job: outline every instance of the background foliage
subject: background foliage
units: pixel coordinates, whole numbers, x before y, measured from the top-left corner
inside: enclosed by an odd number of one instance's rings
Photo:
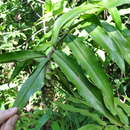
[[[20,119],[17,124],[17,130],[38,130],[42,129],[51,130],[104,130],[129,130],[130,126],[129,122],[130,118],[130,102],[129,83],[130,48],[130,0],[57,0],[1,0],[0,3],[0,79],[0,109],[7,109],[14,106],[18,107],[20,111]]]

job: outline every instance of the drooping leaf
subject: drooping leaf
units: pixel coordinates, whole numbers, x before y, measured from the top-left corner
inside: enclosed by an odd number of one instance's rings
[[[91,14],[97,12],[103,8],[100,7],[99,9],[99,5],[95,4],[86,4],[88,5],[83,5],[75,8],[64,14],[58,18],[54,24],[52,35],[51,43],[54,44],[56,43],[58,36],[59,33],[61,28],[68,22],[73,19],[78,17],[80,14],[84,13]]]
[[[107,77],[100,66],[95,55],[94,54],[89,48],[90,47],[85,46],[80,38],[75,37],[71,36],[69,36],[66,41],[67,41],[67,44],[72,51],[72,53],[75,57],[81,66],[88,74],[97,87],[101,90],[103,96],[104,102],[107,107],[111,112],[115,114],[114,102],[113,91],[110,83]]]
[[[128,63],[129,65],[130,63],[130,46],[129,41],[125,38],[121,32],[111,25],[108,24],[104,22],[103,24],[102,22],[102,25],[107,32],[109,37],[115,42],[119,49],[121,53],[124,58]]]
[[[79,130],[102,130],[102,126],[101,126],[94,124],[88,124],[78,129]]]
[[[78,90],[80,95],[86,100],[90,107],[91,107],[98,111],[108,118],[111,122],[120,126],[121,125],[120,121],[117,120],[107,112],[105,107],[102,103],[102,100],[100,100],[100,94],[99,96],[97,92],[97,95],[90,90],[94,88],[94,87],[85,77],[83,74],[83,70],[82,72],[81,69],[77,63],[71,58],[67,56],[62,52],[58,51],[57,51],[52,55],[54,56],[52,56],[55,61],[60,67],[61,69],[68,79],[70,81],[77,87],[77,91]]]
[[[96,113],[92,113],[87,110],[74,107],[74,106],[67,104],[62,104],[58,102],[59,103],[56,103],[58,106],[65,110],[72,112],[77,112],[81,114],[89,117],[93,120],[97,122],[98,124],[102,125],[106,125],[106,123],[100,119],[100,118]]]
[[[116,24],[117,28],[121,30],[122,28],[122,23],[120,15],[118,10],[115,6],[114,8],[110,8],[109,11],[112,17]]]
[[[109,53],[111,58],[119,67],[122,71],[123,72],[125,72],[125,65],[123,57],[118,47],[115,42],[111,39],[105,31],[104,29],[99,26],[96,26],[94,29],[93,24],[92,26],[86,27],[86,29],[89,33],[92,38],[95,42]]]
[[[12,52],[1,54],[0,55],[0,63],[17,62],[22,61],[24,61],[35,58],[42,57],[44,56],[42,53],[34,51],[29,50],[27,51],[22,51]]]
[[[17,107],[21,108],[25,106],[29,99],[34,93],[42,88],[44,84],[44,73],[45,69],[44,71],[45,64],[46,64],[48,60],[47,59],[43,59],[43,60],[38,66],[34,73],[28,78],[22,86],[19,92],[18,93],[16,100],[14,104],[15,107]]]

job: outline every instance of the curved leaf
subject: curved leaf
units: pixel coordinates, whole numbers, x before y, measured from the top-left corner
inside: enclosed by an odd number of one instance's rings
[[[109,36],[105,31],[104,29],[99,26],[95,27],[93,30],[88,28],[92,28],[90,25],[90,27],[86,27],[86,30],[90,32],[89,34],[90,34],[92,38],[95,42],[109,53],[111,58],[119,67],[122,71],[123,72],[125,72],[125,65],[123,57],[121,54],[121,53],[117,45],[116,44]]]
[[[69,80],[76,86],[78,90],[80,95],[86,100],[90,107],[91,107],[98,111],[108,118],[111,122],[116,124],[120,126],[121,125],[123,124],[119,123],[121,122],[117,120],[112,116],[110,116],[112,115],[108,113],[104,105],[103,103],[102,105],[102,100],[100,100],[99,96],[97,96],[89,89],[91,88],[92,90],[93,86],[85,77],[84,78],[83,72],[76,62],[71,58],[67,56],[62,52],[58,51],[57,51],[53,54],[52,58],[53,56],[53,58],[60,67],[61,69],[68,79]]]
[[[129,41],[125,38],[121,32],[112,26],[106,23],[102,23],[102,25],[107,32],[110,38],[113,39],[113,40],[116,44],[120,50],[121,53],[124,58],[128,63],[129,65],[130,63],[130,46]]]
[[[68,43],[68,45],[72,51],[72,53],[75,57],[81,66],[88,74],[97,87],[101,90],[103,96],[104,102],[108,109],[114,114],[116,113],[115,111],[114,104],[114,100],[112,88],[107,77],[100,66],[93,52],[86,46],[85,46],[81,40],[81,39],[70,36],[69,36],[67,41]]]
[[[91,14],[101,10],[102,9],[100,6],[100,9],[98,4],[86,4],[88,5],[83,5],[75,8],[64,14],[57,19],[54,25],[52,35],[51,43],[54,44],[56,43],[58,36],[59,33],[61,28],[69,21],[73,19],[78,17],[80,14],[85,13]]]

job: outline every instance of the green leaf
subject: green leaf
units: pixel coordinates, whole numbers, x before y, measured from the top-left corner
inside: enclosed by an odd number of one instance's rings
[[[126,112],[129,117],[130,115],[130,108],[126,103],[122,103],[118,98],[114,98],[114,101],[115,105],[120,106],[125,112],[125,114]]]
[[[59,125],[58,122],[54,121],[53,121],[51,125],[52,130],[61,130]]]
[[[53,30],[52,33],[51,43],[54,44],[57,42],[58,35],[62,27],[68,22],[73,19],[77,18],[80,14],[84,13],[91,14],[99,11],[100,10],[102,9],[98,7],[100,6],[96,4],[95,5],[93,4],[86,4],[88,5],[84,5],[77,7],[76,7],[68,12],[59,17],[54,24]]]
[[[80,95],[86,100],[90,107],[91,107],[98,111],[107,117],[111,122],[116,124],[119,125],[123,125],[119,122],[121,121],[116,120],[113,116],[110,115],[112,114],[109,114],[105,107],[102,103],[102,99],[101,101],[98,95],[97,97],[98,93],[97,94],[97,95],[91,91],[94,87],[85,77],[83,74],[83,72],[78,64],[71,58],[67,56],[62,52],[58,51],[57,51],[52,55],[54,56],[52,56],[55,61],[60,67],[61,69],[68,79],[70,81],[77,87],[77,91],[78,90]]]
[[[91,107],[95,107],[94,108],[102,113],[104,113],[105,108],[104,107],[100,101],[98,101],[98,100],[95,96],[87,87],[88,86],[90,86],[90,84],[88,80],[83,76],[81,72],[82,72],[82,71],[78,65],[72,58],[68,57],[63,53],[59,51],[56,51],[53,55],[53,57],[56,62],[60,67],[64,74],[67,76],[68,80],[72,82],[77,88],[81,96],[85,98],[88,102]],[[84,93],[88,93],[87,95]]]
[[[73,97],[69,97],[66,99],[74,103],[83,104],[87,106],[89,106],[89,105],[86,101]]]
[[[97,114],[89,112],[90,111],[86,110],[74,107],[74,106],[66,104],[62,104],[58,102],[59,103],[56,103],[58,106],[65,110],[73,112],[77,112],[85,116],[87,116],[91,118],[91,119],[95,121],[99,124],[102,125],[106,125],[106,123],[100,119],[100,118]]]
[[[102,130],[102,127],[98,125],[94,124],[88,124],[78,129],[79,130]]]
[[[46,122],[50,119],[50,115],[47,113],[43,115],[37,122],[37,124],[35,128],[31,130],[41,130],[41,128],[44,124],[45,125]]]
[[[0,63],[16,62],[22,61],[24,61],[35,58],[42,57],[44,56],[42,53],[29,50],[27,51],[21,51],[6,53],[0,54]]]
[[[104,128],[106,129],[103,130],[119,130],[119,128],[115,126],[111,125],[110,125]]]
[[[59,15],[59,14],[63,13],[64,1],[66,0],[60,0],[58,1],[53,3],[53,13],[54,17],[55,15]]]
[[[129,4],[130,2],[130,0],[104,0],[101,2],[104,7],[109,8],[110,8],[118,6],[125,4]]]
[[[52,11],[52,4],[51,0],[45,0],[45,8],[47,13]]]
[[[98,26],[94,28],[93,25],[88,26],[90,27],[86,27],[86,29],[90,34],[90,35],[95,42],[109,53],[111,58],[119,67],[122,71],[123,72],[125,72],[125,65],[123,57],[117,45],[116,44],[109,36],[102,27]]]
[[[118,10],[115,6],[114,8],[110,8],[109,11],[112,17],[116,24],[117,28],[121,30],[122,28],[122,23],[120,15]]]
[[[25,106],[29,99],[34,93],[42,88],[44,84],[44,72],[45,64],[46,64],[48,60],[47,59],[43,59],[43,60],[38,66],[34,73],[28,78],[22,86],[19,92],[18,93],[16,100],[14,104],[15,107],[17,107],[21,108]]]
[[[124,129],[122,130],[130,130],[130,127],[124,127]]]
[[[26,65],[28,63],[24,62],[17,62],[14,70],[13,71],[13,72],[9,80],[10,83],[20,72]]]
[[[121,122],[128,126],[129,125],[129,121],[127,116],[121,108],[117,106],[116,108],[117,112],[117,114],[119,117]]]
[[[100,66],[95,55],[89,48],[89,47],[84,45],[82,41],[82,39],[73,37],[74,36],[69,36],[67,40],[66,39],[67,43],[67,44],[72,51],[72,53],[75,57],[81,66],[88,74],[97,87],[101,90],[103,96],[104,102],[107,108],[114,114],[116,113],[115,110],[114,106],[114,102],[113,91],[110,83],[107,77]]]
[[[113,39],[113,40],[116,44],[120,50],[121,53],[124,58],[128,63],[129,65],[130,63],[130,46],[129,41],[125,38],[121,32],[114,27],[106,23],[102,23],[102,25],[107,32],[110,38]]]

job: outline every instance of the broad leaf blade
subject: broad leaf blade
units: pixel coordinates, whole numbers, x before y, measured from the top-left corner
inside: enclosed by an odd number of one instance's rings
[[[115,42],[119,49],[121,53],[124,58],[128,63],[129,65],[130,63],[130,46],[129,41],[125,38],[121,32],[114,27],[106,23],[102,23],[102,25],[107,32],[110,38],[113,39],[114,43]]]
[[[77,63],[71,58],[67,56],[62,52],[58,51],[57,51],[53,54],[53,58],[58,65],[59,65],[61,69],[68,79],[69,80],[76,86],[78,90],[80,95],[86,100],[90,107],[91,107],[98,111],[108,118],[111,122],[116,124],[121,125],[120,121],[117,120],[110,115],[107,111],[105,107],[102,103],[102,99],[101,101],[98,95],[97,97],[90,89],[91,88],[93,89],[94,86],[84,77],[83,73],[80,72],[83,72]]]
[[[28,50],[29,51],[22,51],[12,52],[8,53],[0,54],[0,63],[16,62],[19,61],[17,62],[21,61],[24,61],[35,58],[42,57],[43,57],[43,54],[39,52],[32,51]]]
[[[90,27],[86,27],[86,30],[90,32],[90,35],[95,42],[109,53],[111,58],[119,67],[122,71],[123,72],[125,72],[125,65],[123,57],[121,54],[121,53],[118,47],[114,41],[113,41],[105,31],[104,29],[99,26],[95,27],[92,31],[91,27],[92,29],[91,25]]]
[[[110,83],[107,77],[100,66],[95,55],[94,54],[89,48],[90,47],[85,46],[80,38],[76,38],[72,36],[69,36],[68,39],[68,45],[69,47],[72,51],[72,53],[75,57],[81,66],[88,74],[97,87],[101,90],[103,96],[104,102],[108,109],[113,113],[115,113],[114,108],[115,110],[114,106],[114,102],[113,91]]]
[[[44,84],[44,70],[45,64],[46,64],[48,60],[46,59],[44,59],[38,66],[36,70],[25,82],[22,86],[19,92],[18,93],[16,100],[14,104],[15,107],[18,107],[21,108],[25,106],[29,99],[34,93],[42,88]]]

